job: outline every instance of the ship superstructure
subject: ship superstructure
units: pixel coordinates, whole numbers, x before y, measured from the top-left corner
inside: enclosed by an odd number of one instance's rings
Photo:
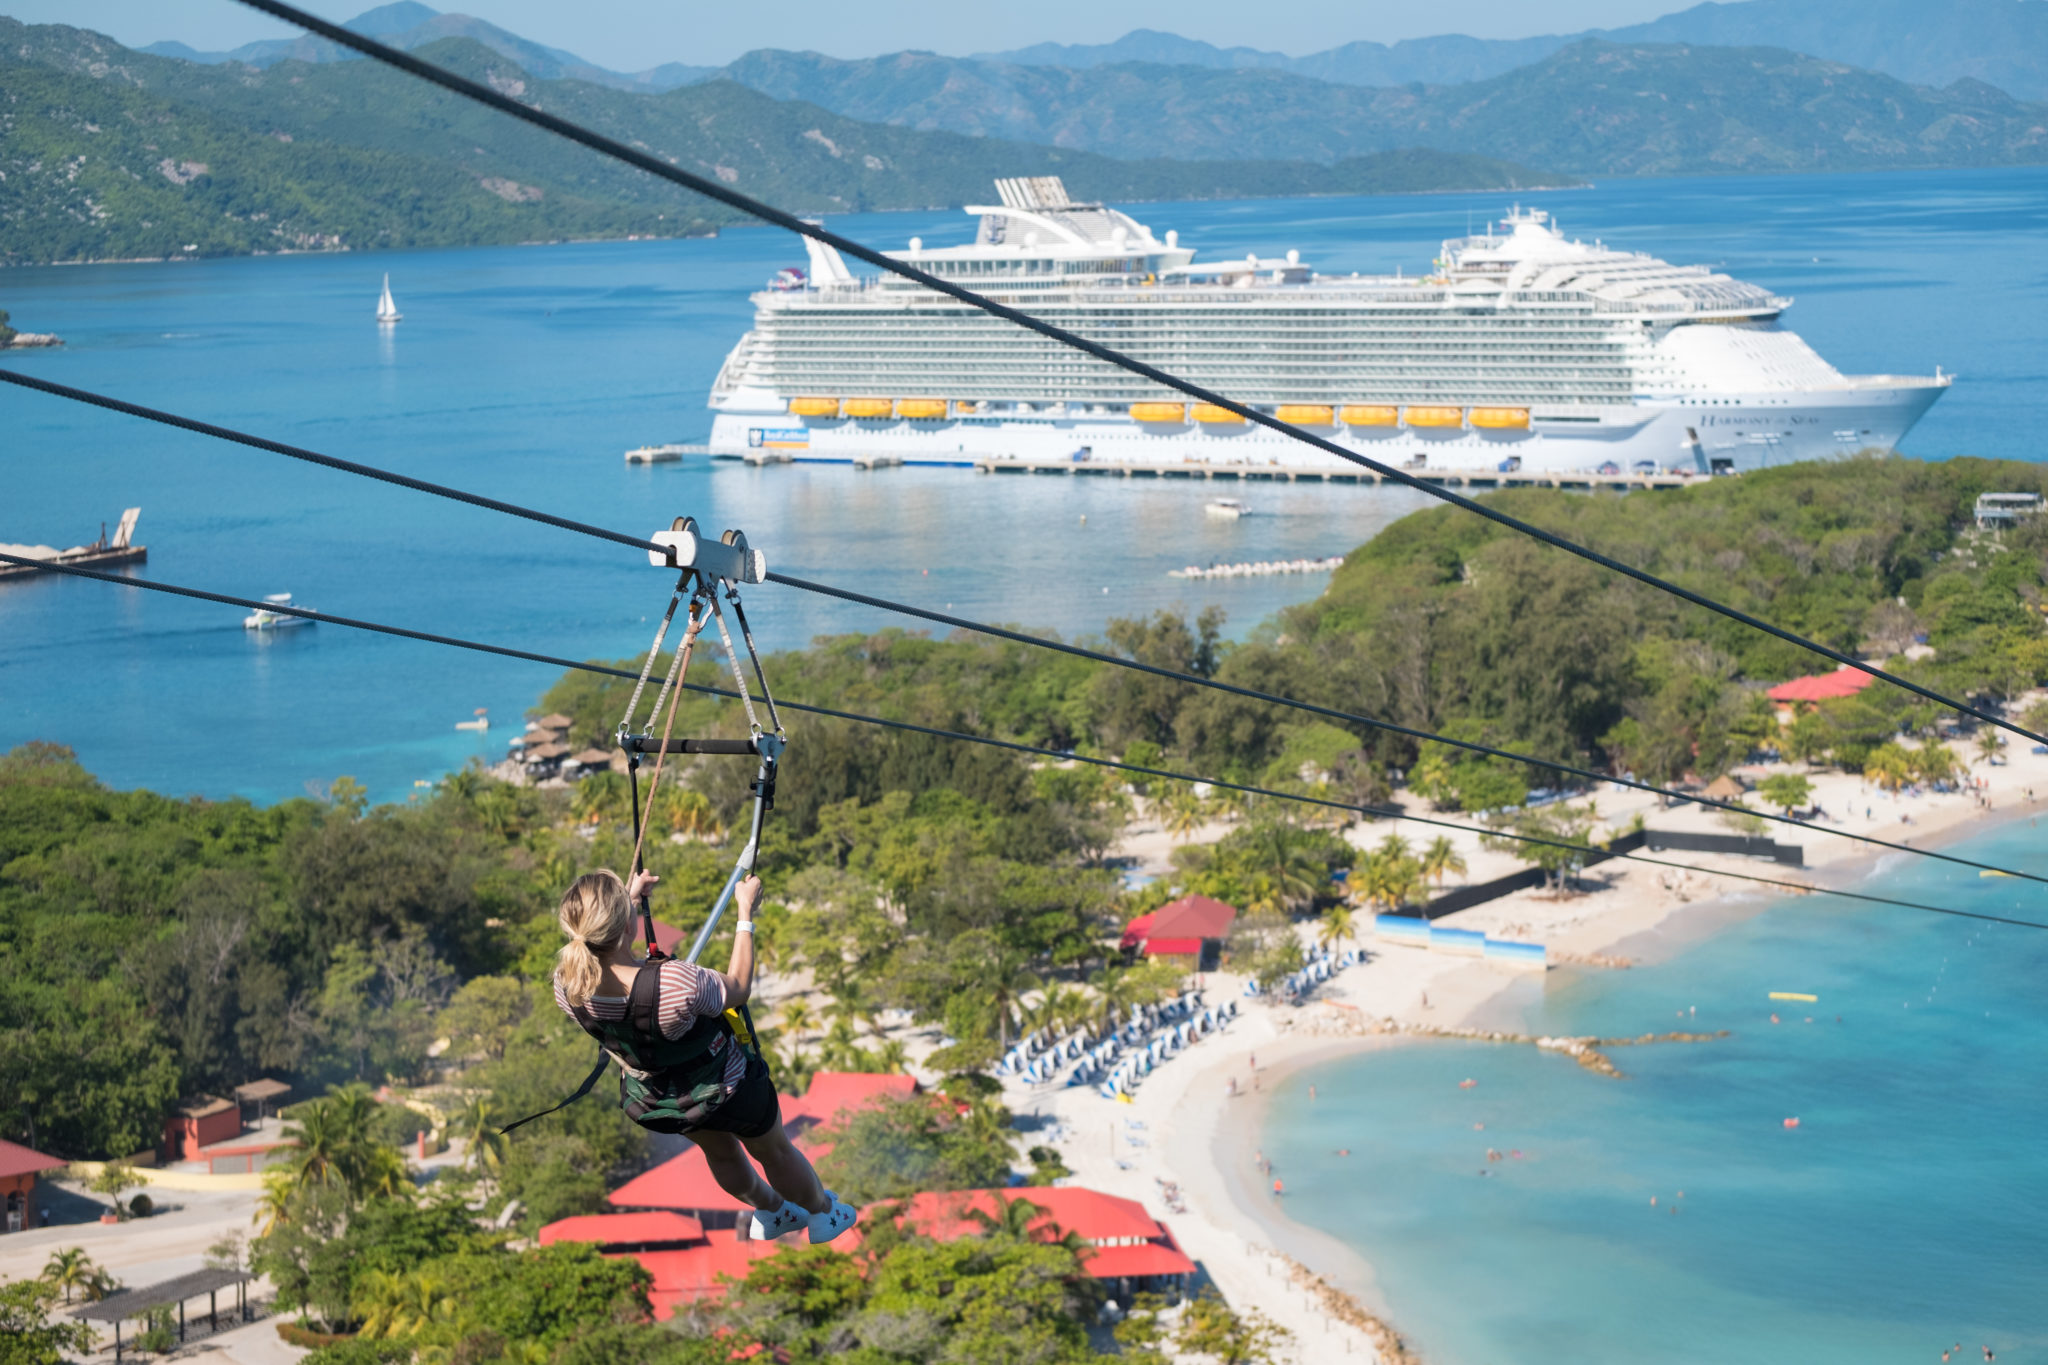
[[[1296,254],[1210,261],[1112,207],[1071,201],[1058,178],[997,181],[1001,204],[967,208],[981,220],[973,243],[890,254],[1385,462],[1422,469],[1722,472],[1893,446],[1951,381],[1945,376],[1843,376],[1780,322],[1790,300],[1721,274],[1570,238],[1541,210],[1516,210],[1483,234],[1446,241],[1432,271],[1422,276],[1320,276]],[[892,456],[911,463],[1065,459],[1330,467],[1337,459],[894,276],[857,277],[833,249],[809,240],[809,275],[757,293],[755,324],[727,358],[712,391],[714,453],[776,452],[796,460]]]

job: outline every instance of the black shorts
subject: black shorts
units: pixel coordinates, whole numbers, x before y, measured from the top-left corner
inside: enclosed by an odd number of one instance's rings
[[[778,1096],[765,1064],[760,1058],[749,1053],[744,1077],[733,1093],[699,1123],[683,1131],[683,1135],[705,1131],[730,1133],[744,1140],[755,1139],[765,1135],[780,1121]]]

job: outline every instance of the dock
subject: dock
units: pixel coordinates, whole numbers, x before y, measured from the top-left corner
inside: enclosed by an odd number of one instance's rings
[[[133,543],[133,533],[140,514],[140,508],[125,509],[114,536],[109,538],[103,525],[99,539],[91,544],[59,550],[47,545],[0,544],[0,551],[21,558],[42,561],[37,564],[0,563],[0,579],[29,576],[46,571],[45,566],[83,566],[102,568],[147,561],[147,547]]]
[[[1101,460],[1060,460],[984,459],[973,463],[977,474],[1072,476],[1254,482],[1315,482],[1376,485],[1388,481],[1369,468],[1328,469],[1188,462],[1148,463]],[[1589,491],[1597,489],[1631,490],[1681,488],[1700,480],[1698,476],[1670,473],[1621,473],[1611,474],[1563,472],[1408,470],[1422,482],[1465,489],[1544,488]]]
[[[685,455],[710,455],[711,449],[708,445],[698,444],[668,443],[638,447],[626,452],[624,458],[627,464],[652,464],[681,461]]]

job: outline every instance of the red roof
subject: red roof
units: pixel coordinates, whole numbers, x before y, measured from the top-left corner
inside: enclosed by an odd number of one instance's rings
[[[69,1164],[66,1160],[45,1155],[27,1147],[0,1139],[0,1177],[32,1174],[63,1167]]]
[[[726,1193],[717,1183],[705,1161],[702,1150],[693,1146],[682,1154],[641,1174],[609,1194],[608,1201],[616,1207],[628,1209],[664,1209],[697,1212],[731,1212],[751,1208],[742,1201]]]
[[[551,1223],[540,1230],[537,1241],[543,1246],[561,1242],[593,1242],[605,1246],[636,1246],[705,1241],[705,1230],[697,1219],[672,1212],[639,1212],[635,1213],[574,1216]]]
[[[814,1074],[804,1096],[784,1099],[782,1109],[785,1124],[797,1118],[810,1118],[823,1122],[845,1110],[857,1108],[877,1100],[909,1098],[918,1092],[918,1081],[908,1074],[844,1073],[820,1071]]]
[[[1769,688],[1767,695],[1774,701],[1817,701],[1851,696],[1861,691],[1875,681],[1870,674],[1844,665],[1833,673],[1803,677]]]
[[[1120,950],[1133,948],[1144,942],[1157,913],[1153,912],[1135,917],[1127,924],[1119,944]]]
[[[999,1199],[1007,1203],[1021,1198],[1046,1210],[1031,1222],[1032,1231],[1070,1232],[1090,1243],[1148,1240],[1161,1236],[1163,1229],[1137,1202],[1076,1186],[919,1193],[904,1204],[900,1218],[907,1226],[941,1241],[979,1233],[984,1225],[968,1215],[976,1210],[993,1217]]]
[[[1186,938],[1151,938],[1146,941],[1142,952],[1147,956],[1168,955],[1199,955],[1202,949],[1203,939],[1198,937]]]
[[[1159,1224],[1164,1241],[1150,1241],[1143,1244],[1092,1248],[1083,1254],[1084,1265],[1091,1276],[1099,1280],[1126,1276],[1191,1275],[1198,1269],[1178,1246],[1177,1242],[1164,1224]]]
[[[719,1282],[721,1276],[744,1281],[754,1262],[777,1253],[781,1244],[774,1242],[739,1241],[734,1231],[714,1231],[706,1234],[706,1244],[674,1250],[641,1252],[632,1255],[653,1277],[650,1297],[657,1320],[669,1318],[678,1307],[699,1299],[722,1297],[727,1287]]]
[[[1228,935],[1238,913],[1235,908],[1225,903],[1203,896],[1189,896],[1165,905],[1155,912],[1150,929],[1150,935],[1177,938],[1220,939]]]

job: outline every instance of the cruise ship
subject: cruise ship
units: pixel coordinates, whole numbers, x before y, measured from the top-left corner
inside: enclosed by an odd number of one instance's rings
[[[1426,275],[1320,275],[1295,252],[1210,261],[1112,207],[1071,200],[1057,177],[996,181],[1000,204],[966,208],[980,223],[971,245],[928,248],[917,238],[893,256],[1390,465],[1419,471],[1718,474],[1894,447],[1952,380],[1949,376],[1842,375],[1781,322],[1790,300],[1722,274],[1570,237],[1542,210],[1518,208],[1480,235],[1449,239]],[[755,323],[726,358],[711,392],[713,454],[771,460],[983,464],[1008,460],[1335,469],[1345,463],[1316,448],[1149,382],[895,275],[857,276],[833,248],[808,239],[809,271],[786,270],[754,297]]]

